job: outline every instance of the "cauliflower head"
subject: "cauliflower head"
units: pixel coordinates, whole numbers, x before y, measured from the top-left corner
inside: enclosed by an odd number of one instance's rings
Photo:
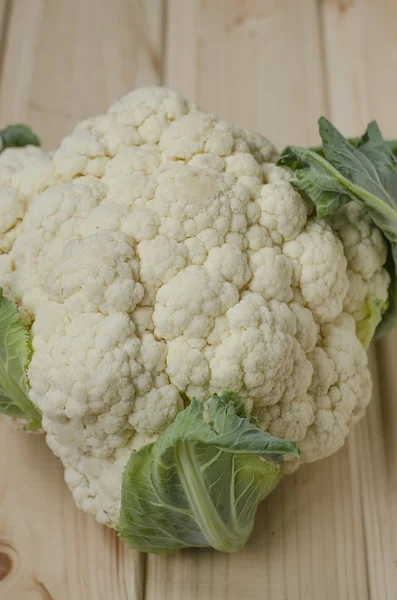
[[[361,418],[372,394],[366,351],[357,333],[374,298],[386,304],[390,279],[385,267],[387,248],[384,237],[357,202],[342,206],[332,218],[317,219],[306,199],[291,185],[291,170],[274,165],[279,155],[268,139],[203,112],[180,95],[164,88],[143,88],[129,94],[103,114],[80,123],[53,154],[32,147],[4,151],[0,157],[0,283],[6,296],[16,304],[32,338],[33,352],[28,371],[30,401],[42,412],[42,424],[48,444],[65,466],[65,477],[78,506],[105,524],[116,527],[119,512],[122,474],[131,452],[156,439],[192,399],[204,400],[227,389],[238,393],[261,429],[276,437],[296,440],[301,457],[287,457],[284,469],[291,472],[300,464],[329,456],[342,446],[352,426]]]

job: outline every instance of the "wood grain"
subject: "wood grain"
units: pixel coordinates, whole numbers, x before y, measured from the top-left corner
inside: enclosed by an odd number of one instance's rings
[[[40,132],[45,145],[51,148],[57,146],[61,138],[81,119],[106,110],[110,104],[135,87],[160,83],[162,67],[162,0],[61,0],[12,0],[6,38],[0,101],[0,112],[2,121],[9,122],[24,118]]]
[[[322,71],[320,33],[315,0],[300,2],[293,0],[169,0],[167,12],[165,83],[195,100],[204,109],[247,127],[264,132],[277,144],[313,142],[317,136],[315,117],[326,103]]]
[[[142,600],[142,562],[137,554],[130,551],[118,541],[114,532],[97,524],[94,520],[76,509],[73,501],[63,481],[63,470],[59,462],[46,446],[42,436],[28,436],[21,432],[15,432],[1,420],[0,425],[0,552],[12,558],[12,570],[0,583],[0,596],[2,600],[81,600],[103,599]]]
[[[80,118],[105,110],[109,104],[134,87],[159,83],[161,72],[162,19],[162,0],[113,0],[111,4],[105,0],[16,0],[8,3],[6,30],[3,46],[0,104],[1,123],[25,120],[39,133],[46,147],[54,147]],[[117,540],[116,533],[99,525],[91,518],[77,510],[63,480],[63,470],[41,437],[31,437],[12,431],[1,420],[0,428],[0,574],[7,556],[12,557],[12,569],[8,576],[0,577],[0,600],[141,600],[143,596],[143,575],[144,557],[131,551]],[[5,14],[5,1],[0,3],[0,15]]]
[[[397,92],[397,36],[394,24],[397,18],[397,4],[385,0],[375,6],[370,0],[361,0],[348,6],[346,10],[341,12],[337,4],[329,1],[324,3],[322,18],[328,75],[330,113],[335,124],[351,135],[361,134],[371,119],[377,120],[385,136],[391,138],[397,138],[397,122],[392,100]],[[356,451],[362,455],[359,466],[364,535],[368,568],[368,583],[371,599],[395,598],[397,574],[397,470],[396,464],[397,438],[396,368],[397,352],[397,335],[394,331],[377,345],[378,384],[366,418],[358,427]],[[373,356],[373,363],[375,372],[375,360]]]

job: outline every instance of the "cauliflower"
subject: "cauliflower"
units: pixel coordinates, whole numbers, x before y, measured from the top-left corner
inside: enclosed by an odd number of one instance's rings
[[[0,282],[8,299],[17,305],[21,320],[30,330],[33,349],[23,393],[36,411],[40,411],[48,445],[64,464],[66,480],[78,506],[106,525],[116,527],[125,503],[133,503],[131,490],[149,486],[143,475],[146,462],[159,464],[153,480],[161,487],[173,471],[165,472],[171,450],[181,444],[180,428],[199,423],[191,435],[195,442],[217,448],[235,427],[253,440],[245,449],[267,460],[255,462],[255,477],[279,478],[274,456],[285,454],[285,472],[332,454],[342,446],[351,428],[362,416],[371,396],[371,381],[360,331],[364,329],[368,344],[379,319],[366,326],[373,301],[387,304],[390,276],[385,266],[389,246],[378,227],[358,202],[347,203],[325,219],[313,212],[307,198],[298,192],[290,168],[274,165],[279,155],[268,139],[205,113],[178,94],[163,88],[143,88],[127,95],[105,114],[82,122],[53,155],[32,147],[4,151],[0,158]],[[219,541],[225,534],[220,523],[217,539],[205,532],[205,540],[219,549],[232,550]],[[207,545],[192,532],[181,545]],[[180,461],[188,461],[183,453],[192,451],[181,445]],[[223,390],[231,390],[239,396],[222,396]],[[295,440],[299,453],[284,440]],[[138,455],[141,467],[129,463]],[[160,548],[147,542],[147,549]],[[223,461],[232,460],[226,451]]]

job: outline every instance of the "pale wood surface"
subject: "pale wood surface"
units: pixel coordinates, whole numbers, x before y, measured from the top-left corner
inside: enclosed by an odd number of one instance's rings
[[[370,118],[376,118],[389,136],[397,136],[395,105],[397,86],[397,3],[393,0],[111,0],[0,0],[1,61],[0,122],[26,119],[41,133],[46,146],[54,145],[80,118],[100,111],[124,92],[142,84],[163,83],[190,96],[204,108],[266,134],[279,145],[317,142],[317,116],[325,113],[348,134],[359,134]],[[0,583],[0,600],[313,600],[394,600],[397,596],[397,386],[397,335],[392,335],[377,347],[377,358],[373,353],[374,401],[344,449],[330,459],[305,467],[284,482],[260,508],[254,534],[245,550],[231,557],[210,551],[187,551],[165,558],[140,556],[118,543],[115,535],[75,509],[62,479],[62,470],[41,439],[29,437],[0,425],[0,549],[14,557],[15,571]]]
[[[28,121],[39,132],[45,145],[51,148],[82,118],[105,110],[107,106],[132,88],[145,84],[160,83],[162,32],[162,0],[111,0],[13,0],[0,5],[5,14],[0,101],[1,122]],[[0,439],[0,544],[9,544],[16,551],[16,572],[0,584],[0,600],[143,600],[144,557],[131,551],[117,540],[116,533],[100,526],[74,508],[72,500],[63,481],[62,468],[40,437],[30,438],[10,430],[1,422]]]

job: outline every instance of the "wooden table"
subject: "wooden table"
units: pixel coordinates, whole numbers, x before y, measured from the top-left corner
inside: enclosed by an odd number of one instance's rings
[[[264,133],[281,147],[288,143],[312,144],[317,141],[316,119],[323,113],[347,134],[360,134],[371,117],[377,119],[388,136],[397,136],[397,1],[391,0],[0,0],[1,70],[0,112],[2,125],[14,121],[28,121],[40,134],[46,147],[54,147],[80,118],[99,112],[132,88],[145,84],[163,84],[183,92],[210,111]],[[343,450],[332,458],[304,468],[287,479],[260,508],[254,535],[243,552],[229,556],[210,551],[184,551],[166,558],[138,555],[119,542],[116,535],[77,510],[63,481],[62,468],[41,439],[12,431],[0,424],[0,600],[395,600],[397,596],[397,400],[397,335],[391,336],[378,347],[372,358],[375,392],[371,407]],[[12,571],[5,577],[9,567],[5,555],[12,557]]]

